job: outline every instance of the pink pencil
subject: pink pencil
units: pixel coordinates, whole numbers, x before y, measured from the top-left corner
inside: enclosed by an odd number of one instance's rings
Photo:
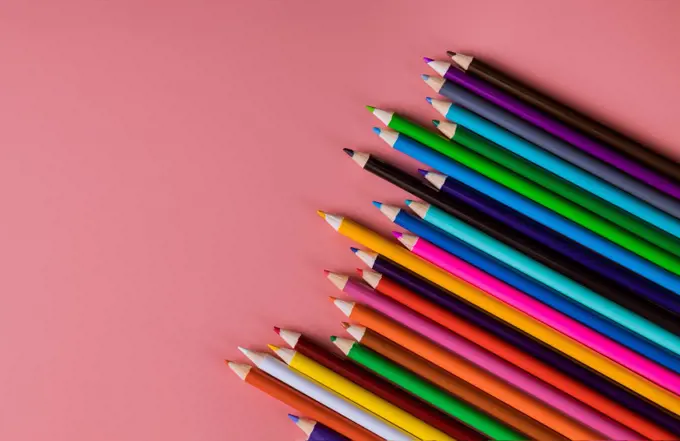
[[[426,318],[412,310],[378,293],[369,286],[343,275],[327,272],[327,277],[335,286],[355,299],[388,316],[481,368],[488,371],[528,394],[538,399],[598,432],[610,439],[638,439],[639,435],[627,428],[603,415],[579,401],[475,344]]]
[[[663,387],[680,394],[680,377],[676,374],[580,323],[484,272],[421,238],[408,234],[393,232],[400,242],[416,255],[434,264],[456,276],[474,285],[504,302],[592,349]]]

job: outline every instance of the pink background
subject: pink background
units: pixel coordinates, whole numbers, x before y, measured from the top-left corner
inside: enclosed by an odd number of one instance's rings
[[[236,344],[260,348],[279,339],[270,331],[273,325],[295,328],[321,338],[340,331],[340,315],[325,298],[338,293],[322,276],[322,268],[350,271],[359,263],[348,250],[349,242],[333,232],[313,211],[318,208],[349,214],[387,233],[391,226],[369,203],[373,199],[399,203],[405,195],[362,171],[341,153],[342,146],[374,151],[410,167],[416,165],[391,153],[369,129],[378,122],[362,108],[365,103],[400,110],[425,122],[436,115],[422,99],[431,93],[417,75],[428,71],[420,56],[443,57],[447,48],[477,54],[630,131],[679,159],[678,133],[680,50],[680,1],[491,2],[487,1],[368,1],[320,2],[298,1],[23,1],[0,4],[0,245],[0,293],[0,439],[9,441],[218,440],[248,441],[302,439],[301,433],[285,419],[286,407],[241,383],[222,363],[223,357],[241,360]]]

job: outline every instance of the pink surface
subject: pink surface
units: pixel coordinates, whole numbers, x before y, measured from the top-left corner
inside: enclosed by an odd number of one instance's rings
[[[317,208],[346,213],[389,234],[390,224],[369,202],[373,199],[400,204],[405,195],[362,171],[342,153],[341,147],[364,149],[416,166],[388,150],[369,128],[377,122],[361,106],[370,104],[402,111],[425,122],[435,115],[422,98],[431,93],[417,75],[429,71],[421,56],[443,57],[446,49],[469,51],[497,63],[648,140],[678,158],[677,115],[680,110],[678,1],[489,2],[485,1],[365,2],[252,1],[248,2],[171,1],[61,1],[7,0],[0,14],[0,197],[4,208],[0,223],[2,302],[0,309],[0,439],[13,441],[248,440],[301,439],[301,433],[287,420],[285,407],[246,386],[223,366],[222,357],[241,360],[236,344],[260,349],[277,340],[270,327],[277,324],[324,338],[339,331],[340,314],[325,298],[337,291],[320,273],[324,267],[350,272],[357,264],[346,239],[332,232],[314,212]]]
[[[575,340],[665,388],[676,393],[680,393],[680,377],[674,372],[646,358],[562,313],[483,271],[427,241],[419,237],[411,251],[416,255],[463,280],[479,288],[497,299]]]
[[[356,301],[374,309],[458,355],[474,365],[495,375],[521,390],[598,432],[608,439],[635,439],[639,437],[635,432],[586,405],[580,401],[557,389],[472,342],[432,321],[420,314],[381,294],[362,282],[350,278],[343,290]]]

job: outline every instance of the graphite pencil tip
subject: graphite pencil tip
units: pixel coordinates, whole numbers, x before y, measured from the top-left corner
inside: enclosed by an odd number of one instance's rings
[[[423,57],[423,60],[427,63],[429,63],[435,60],[432,59],[427,57]]]
[[[343,148],[343,150],[348,156],[353,157],[354,155],[354,151],[350,149],[346,148]]]
[[[429,80],[430,76],[430,75],[425,74],[421,74],[421,79],[423,79],[425,81]]]
[[[456,52],[452,51],[447,51],[447,55],[448,55],[452,57],[456,55]]]
[[[398,239],[402,237],[403,235],[403,233],[398,231],[392,231],[392,235],[396,238]]]
[[[429,172],[428,170],[420,169],[418,169],[418,171],[422,176],[426,176]]]
[[[372,201],[372,204],[379,209],[381,208],[383,204],[380,202],[376,201]]]
[[[365,106],[367,110],[368,110],[372,113],[374,112],[375,108],[375,107],[367,105]]]
[[[381,129],[377,127],[373,127],[372,129],[374,133],[378,134],[378,136],[381,132]]]
[[[282,328],[274,326],[276,327],[273,327],[274,332],[278,335],[280,335],[280,333],[281,329]]]
[[[438,120],[432,120],[432,122],[435,127],[439,127],[440,123],[440,121]]]
[[[295,415],[289,414],[288,413],[288,418],[295,423],[297,423],[299,421],[299,417]]]
[[[350,249],[355,255],[359,250],[359,249],[355,247],[350,247]]]
[[[427,97],[425,98],[428,103],[431,104],[432,104],[432,99],[431,97]]]

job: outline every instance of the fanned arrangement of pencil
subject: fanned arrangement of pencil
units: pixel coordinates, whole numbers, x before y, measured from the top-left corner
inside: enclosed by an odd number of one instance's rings
[[[501,440],[680,440],[680,164],[470,55],[448,52],[449,61],[423,60],[436,74],[421,77],[440,97],[425,100],[439,116],[428,129],[392,111],[366,107],[382,124],[372,130],[389,146],[428,167],[411,174],[369,154],[344,148],[344,152],[362,169],[414,195],[403,208],[374,201],[375,208],[401,229],[387,238],[340,214],[317,212],[336,231],[358,244],[352,251],[366,265],[354,276],[325,271],[325,276],[340,293],[330,301],[339,311],[346,336],[331,336],[336,353],[295,330],[274,328],[284,346],[269,345],[270,354],[239,348],[252,364],[226,363],[245,382],[290,406],[296,413],[288,416],[310,440],[468,441]]]

